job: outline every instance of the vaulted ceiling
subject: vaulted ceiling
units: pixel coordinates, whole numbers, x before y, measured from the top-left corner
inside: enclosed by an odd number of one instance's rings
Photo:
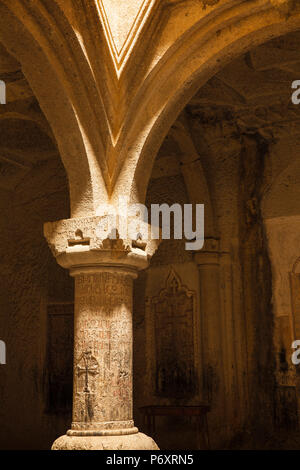
[[[262,198],[264,216],[269,217],[300,213],[299,197],[300,169],[300,105],[294,105],[291,98],[293,93],[292,82],[300,79],[300,58],[299,54],[300,32],[298,31],[272,40],[252,50],[231,63],[202,87],[190,102],[186,109],[193,137],[199,152],[203,154],[204,165],[212,176],[210,158],[223,160],[229,155],[239,151],[242,137],[247,136],[262,139],[268,147],[268,153],[262,166],[264,173],[264,182]]]
[[[212,120],[222,122],[234,122],[241,132],[249,133],[258,131],[264,138],[269,139],[276,136],[276,132],[288,127],[289,131],[298,132],[299,127],[297,123],[300,117],[300,107],[293,104],[291,100],[292,92],[292,82],[300,78],[300,58],[299,54],[300,32],[296,32],[275,39],[252,50],[227,66],[204,86],[199,91],[190,102],[187,108],[188,112],[192,118],[199,116],[204,125]]]
[[[262,165],[264,184],[262,190],[263,214],[267,217],[272,217],[300,213],[300,116],[300,105],[292,104],[292,82],[300,79],[300,57],[299,53],[300,31],[279,37],[253,49],[232,62],[200,88],[188,104],[168,135],[162,147],[152,173],[152,178],[163,178],[179,174],[190,169],[191,174],[196,175],[195,165],[201,163],[213,203],[220,218],[235,205],[238,194],[240,158],[244,137],[257,138],[266,143],[268,152]],[[181,121],[185,122],[186,131],[193,141],[196,151],[191,145],[186,149],[190,162],[184,161],[183,149],[179,142],[178,125]],[[208,204],[198,177],[188,181],[195,186],[194,191]]]
[[[27,81],[22,72],[21,66],[7,51],[4,46],[0,42],[0,80],[4,81],[6,85],[6,104],[0,104],[0,187],[7,190],[13,190],[37,162],[51,158],[57,154],[57,149],[48,123],[44,116],[36,99]]]

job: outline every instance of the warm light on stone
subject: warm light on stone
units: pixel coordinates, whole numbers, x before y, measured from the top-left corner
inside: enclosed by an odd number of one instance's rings
[[[291,359],[300,338],[300,114],[299,95],[300,71],[300,2],[296,0],[34,0],[0,0],[0,262],[2,273],[0,288],[0,449],[152,450],[175,449],[287,448],[300,446],[300,386],[298,364]],[[151,218],[152,207],[176,208],[166,224],[159,211]],[[198,213],[204,235],[186,222],[187,213],[190,221]],[[132,227],[123,233],[113,218],[122,226]]]

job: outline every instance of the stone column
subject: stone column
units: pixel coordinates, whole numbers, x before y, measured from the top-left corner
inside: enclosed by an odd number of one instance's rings
[[[218,240],[212,239],[206,239],[204,249],[194,255],[199,271],[200,311],[202,336],[201,340],[204,366],[204,397],[211,403],[211,411],[208,416],[211,429],[218,429],[218,434],[227,433],[223,428],[226,422],[225,391],[223,358],[227,355],[223,348],[224,342],[222,336],[226,334],[221,310],[220,293],[220,256],[218,248]]]
[[[103,218],[95,217],[82,219],[71,219],[45,225],[45,236],[59,264],[70,271],[71,276],[75,276],[74,362],[73,418],[71,428],[66,434],[55,441],[52,448],[56,450],[84,449],[89,450],[115,450],[158,449],[154,441],[149,437],[139,432],[134,425],[132,411],[132,303],[133,281],[139,270],[147,267],[151,250],[143,243],[133,242],[129,239],[123,240],[99,239],[97,235],[97,227]]]

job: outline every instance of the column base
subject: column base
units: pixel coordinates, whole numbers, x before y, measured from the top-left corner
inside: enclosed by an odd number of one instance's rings
[[[149,437],[142,433],[136,433],[134,434],[125,435],[93,436],[73,436],[65,435],[57,439],[52,446],[52,450],[159,450],[159,448],[151,437]]]

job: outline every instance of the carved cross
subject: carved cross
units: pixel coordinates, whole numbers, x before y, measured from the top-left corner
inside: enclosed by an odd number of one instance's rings
[[[95,375],[99,374],[99,366],[97,361],[95,357],[93,356],[91,351],[90,350],[83,353],[77,366],[77,370],[78,376],[82,375],[83,373],[85,376],[85,386],[83,391],[86,393],[90,393],[89,384],[89,375],[95,376]]]

